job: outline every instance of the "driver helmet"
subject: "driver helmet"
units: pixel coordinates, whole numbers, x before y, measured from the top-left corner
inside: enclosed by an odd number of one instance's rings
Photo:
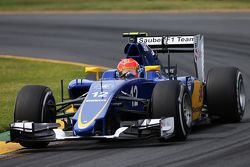
[[[127,74],[134,75],[134,77],[139,77],[139,72],[138,74],[139,67],[139,63],[135,60],[131,58],[127,58],[129,59],[122,59],[117,66],[117,71],[118,69],[119,74],[121,77],[125,77]]]

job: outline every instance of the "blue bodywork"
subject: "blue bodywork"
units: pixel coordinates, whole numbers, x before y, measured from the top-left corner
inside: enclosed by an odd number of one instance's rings
[[[116,120],[109,121],[110,118],[115,118],[117,113],[118,114],[122,115],[120,110],[125,109],[128,111],[135,111],[139,113],[133,113],[133,114],[125,112],[121,118],[125,120],[129,118],[139,119],[140,118],[140,113],[146,113],[146,108],[144,104],[137,101],[116,100],[119,95],[123,95],[150,100],[152,95],[153,89],[157,82],[168,80],[178,80],[188,87],[191,95],[193,90],[193,85],[195,78],[190,76],[176,77],[174,76],[168,77],[157,56],[152,49],[143,43],[128,43],[125,47],[124,52],[127,58],[133,58],[139,63],[141,68],[140,73],[140,78],[121,79],[117,75],[116,69],[110,70],[104,72],[101,79],[97,81],[93,81],[85,79],[77,79],[70,82],[68,88],[69,94],[72,99],[76,98],[85,93],[88,92],[88,94],[72,119],[73,125],[73,131],[74,135],[82,136],[99,134],[100,135],[108,135],[110,130],[106,122],[111,122]],[[161,66],[161,71],[148,71],[146,75],[144,68],[146,66],[151,66],[153,65],[157,65]],[[121,107],[114,107],[114,105],[121,105]],[[147,117],[147,115],[143,115],[142,117]]]

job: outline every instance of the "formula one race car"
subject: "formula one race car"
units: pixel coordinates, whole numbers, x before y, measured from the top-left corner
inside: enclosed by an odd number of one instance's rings
[[[205,82],[204,69],[204,41],[202,35],[186,36],[147,36],[147,33],[124,33],[122,37],[128,37],[129,41],[124,50],[127,59],[135,60],[139,65],[139,76],[128,77],[127,73],[121,74],[115,69],[104,71],[99,79],[99,69],[94,67],[90,68],[86,68],[86,72],[95,74],[97,80],[81,79],[76,79],[70,82],[68,86],[68,90],[70,99],[56,103],[51,90],[47,86],[30,85],[24,86],[19,93],[16,99],[14,114],[14,122],[10,126],[11,141],[20,143],[22,146],[30,148],[38,148],[45,147],[52,141],[70,140],[99,139],[133,139],[149,137],[157,137],[162,141],[184,141],[190,133],[191,127],[205,121],[225,123],[232,122],[240,122],[243,116],[245,107],[245,95],[242,75],[239,69],[234,67],[218,68],[214,68],[209,71]],[[170,57],[170,53],[187,52],[193,53],[196,76],[177,76],[177,66],[171,66]],[[168,64],[165,68],[157,57],[161,53],[166,54],[168,59]],[[60,120],[60,124],[55,121]],[[62,129],[58,127],[64,125]]]

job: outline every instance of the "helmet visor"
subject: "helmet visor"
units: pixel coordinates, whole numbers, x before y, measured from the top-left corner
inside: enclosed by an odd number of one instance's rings
[[[138,77],[138,71],[135,69],[131,69],[127,68],[122,70],[122,75],[127,74],[125,73],[130,73],[134,75],[136,77]]]

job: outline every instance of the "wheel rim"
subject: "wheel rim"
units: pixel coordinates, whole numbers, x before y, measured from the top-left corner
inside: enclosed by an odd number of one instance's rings
[[[190,102],[190,98],[189,98],[188,94],[184,94],[183,101],[183,112],[184,118],[186,122],[186,125],[189,127],[191,127],[192,119],[192,111]]]
[[[42,117],[41,115],[42,122],[46,122],[51,123],[55,122],[55,116],[53,115],[56,108],[55,107],[55,102],[51,92],[47,92],[47,94],[45,96],[42,108]]]
[[[47,103],[47,109],[48,115],[49,113],[47,120],[48,118],[48,121],[52,123],[55,122],[56,116],[55,117],[54,113],[56,109],[55,105],[55,101],[52,99],[50,99]]]
[[[239,102],[238,100],[239,108],[239,113],[243,112],[245,108],[245,91],[243,81],[242,79],[239,80],[238,93],[238,98]]]

